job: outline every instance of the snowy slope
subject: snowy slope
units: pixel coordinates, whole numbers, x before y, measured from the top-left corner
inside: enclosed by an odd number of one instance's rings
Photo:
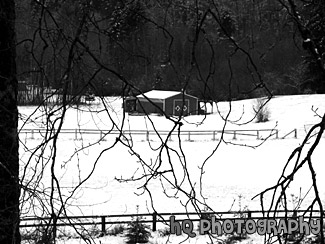
[[[205,171],[202,189],[209,205],[216,211],[234,210],[238,209],[238,198],[242,195],[241,205],[253,210],[260,209],[258,198],[252,202],[251,198],[267,187],[275,184],[292,150],[300,144],[310,124],[316,123],[321,120],[313,113],[312,108],[316,109],[321,114],[325,112],[325,95],[302,95],[298,96],[286,96],[273,98],[268,105],[271,115],[269,122],[263,123],[248,122],[254,118],[253,110],[254,100],[235,101],[231,105],[230,119],[238,123],[227,123],[226,129],[267,129],[278,128],[281,136],[294,129],[298,129],[298,139],[270,140],[256,148],[246,147],[242,144],[257,145],[260,141],[243,139],[235,142],[241,145],[222,144],[214,154],[206,161],[220,141],[203,140],[193,141],[182,141],[182,147],[187,165],[192,181],[199,185],[200,179],[200,171],[198,167],[205,165]],[[73,140],[73,137],[63,136],[59,140],[56,173],[62,187],[71,187],[75,186],[92,172],[94,162],[100,156],[92,176],[69,202],[68,212],[72,215],[135,213],[136,205],[140,205],[140,212],[152,212],[147,193],[138,197],[135,193],[141,193],[141,189],[136,189],[144,182],[136,183],[119,183],[113,178],[131,177],[139,166],[138,158],[130,154],[129,150],[120,144],[102,154],[105,149],[113,145],[114,140],[103,141],[71,157],[75,150],[98,140],[98,135],[84,137],[85,141]],[[172,128],[173,123],[162,116],[149,116],[150,120],[143,116],[126,116],[124,121],[121,102],[120,98],[107,98],[107,106],[97,105],[75,109],[69,109],[63,127],[69,129],[79,128],[86,129],[109,129],[113,125],[112,120],[118,127],[122,126],[127,129],[147,129],[168,130]],[[228,102],[220,102],[213,109],[214,113],[206,116],[201,115],[184,117],[182,130],[221,130],[225,123],[221,116],[226,116],[230,109]],[[181,194],[179,199],[171,199],[162,194],[162,187],[157,179],[147,186],[152,190],[155,203],[155,207],[158,212],[185,211],[178,201],[186,199]],[[21,107],[19,111],[22,119],[19,124],[25,128],[35,128],[44,127],[45,121],[42,115],[45,109],[38,110],[33,114],[35,107]],[[154,162],[160,154],[151,147],[158,146],[158,142],[146,142],[143,137],[136,140],[133,148],[142,158],[146,162]],[[325,167],[323,163],[325,158],[324,145],[323,139],[313,158],[319,182],[321,197],[325,198]],[[292,194],[299,195],[300,187],[303,194],[308,191],[311,183],[308,170],[304,169],[295,179],[296,184],[291,187]],[[41,141],[37,139],[32,140],[22,134],[19,138],[30,148],[36,147]],[[171,154],[171,161],[175,166],[178,178],[182,178],[182,172],[179,168],[179,158]],[[31,154],[21,146],[20,155],[22,165],[26,164]],[[38,165],[33,165],[35,157],[28,166],[26,181],[33,172],[41,170]],[[50,175],[49,166],[46,166],[42,183],[45,187],[50,185]],[[120,239],[114,240],[102,239],[102,243],[123,243]],[[168,168],[168,157],[163,153],[163,167]],[[178,150],[178,142],[174,140],[168,145]],[[167,192],[171,194],[176,192],[165,184]],[[64,243],[79,243],[77,239]],[[25,216],[34,214],[26,211]],[[23,121],[32,115],[24,125]],[[306,205],[312,196],[306,198]],[[193,238],[188,243],[195,242]]]
[[[324,107],[325,95],[298,95],[294,96],[281,96],[272,98],[268,103],[268,107],[270,111],[270,121],[265,123],[253,123],[254,116],[253,107],[257,99],[244,100],[231,102],[231,107],[228,102],[221,102],[214,104],[213,113],[206,116],[200,115],[184,117],[184,125],[183,130],[217,130],[222,128],[224,124],[224,118],[229,114],[229,121],[236,121],[236,123],[228,123],[226,129],[243,129],[274,128],[277,124],[277,128],[284,130],[295,128],[304,130],[304,125],[313,123],[319,120],[312,110],[313,106],[320,114],[324,113]],[[123,117],[122,102],[120,98],[106,98],[106,107],[99,105],[74,107],[67,111],[64,128],[75,128],[94,129],[98,128],[103,129],[109,129],[112,124],[111,119],[118,125],[121,126],[123,122]],[[24,119],[29,115],[34,114],[23,128],[32,128],[36,126],[44,126],[45,121],[42,113],[46,110],[42,107],[35,112],[35,107],[21,107],[19,111]],[[145,116],[125,116],[124,129],[152,129],[152,126]],[[157,130],[168,130],[174,126],[172,122],[161,116],[149,116]],[[21,119],[20,126],[23,126]],[[211,112],[211,107],[207,109]],[[107,115],[108,111],[111,118]]]

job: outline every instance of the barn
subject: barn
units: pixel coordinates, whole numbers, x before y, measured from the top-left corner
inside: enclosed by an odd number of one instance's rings
[[[194,115],[198,114],[198,98],[190,95],[183,92],[177,91],[152,90],[150,91],[132,98],[127,98],[124,106],[126,112],[132,112],[150,114],[161,114],[165,113],[165,115],[170,116],[181,116]]]

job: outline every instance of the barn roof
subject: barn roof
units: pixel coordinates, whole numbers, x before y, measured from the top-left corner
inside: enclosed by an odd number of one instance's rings
[[[143,98],[146,97],[150,99],[166,99],[173,96],[180,94],[182,92],[176,91],[172,91],[156,90],[152,90],[150,91],[143,94],[145,95],[140,95],[136,96],[139,98]]]

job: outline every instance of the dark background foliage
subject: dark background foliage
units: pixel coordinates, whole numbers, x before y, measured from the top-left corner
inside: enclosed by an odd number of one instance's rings
[[[17,2],[17,36],[18,40],[17,55],[18,79],[42,88],[49,87],[62,90],[63,84],[62,79],[68,57],[69,46],[69,36],[76,31],[83,21],[80,38],[92,52],[97,54],[105,64],[120,73],[133,85],[143,91],[154,89],[180,90],[185,88],[188,93],[203,98],[219,100],[240,99],[264,95],[255,86],[259,81],[247,55],[239,51],[230,38],[247,51],[257,66],[261,77],[274,95],[310,93],[322,93],[325,89],[323,72],[317,72],[320,68],[313,56],[308,55],[302,44],[297,28],[291,15],[279,1],[262,0],[257,2],[249,0],[211,1],[187,1],[183,0],[169,1],[128,1],[116,0],[112,1],[96,0],[92,1],[80,0],[67,1],[63,0],[49,0],[41,4],[36,1],[22,0]],[[91,92],[100,95],[121,95],[122,82],[111,74],[98,68],[93,59],[86,54],[84,49],[77,46],[77,57],[73,58],[72,74],[69,78],[69,93],[75,94]],[[306,25],[315,41],[323,46],[324,20],[324,3],[319,0],[319,4],[301,5],[302,17],[310,19]]]

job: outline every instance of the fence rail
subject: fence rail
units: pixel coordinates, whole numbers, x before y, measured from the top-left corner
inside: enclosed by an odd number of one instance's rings
[[[159,140],[159,138],[172,140],[179,136],[184,140],[189,141],[202,140],[220,140],[221,134],[226,140],[247,139],[247,138],[254,139],[264,139],[269,138],[276,139],[287,138],[292,132],[280,138],[278,129],[270,129],[248,130],[193,130],[175,131],[171,132],[166,130],[161,130],[157,131],[153,130],[111,130],[89,129],[61,129],[60,133],[63,135],[69,135],[73,137],[70,139],[78,140],[82,139],[89,135],[98,136],[98,140],[115,140],[119,135],[123,139],[130,139],[139,138],[146,141],[155,140]],[[18,130],[21,137],[25,135],[25,139],[29,139],[44,138],[42,137],[53,135],[55,131],[49,131],[45,129],[27,129],[26,128]],[[295,130],[294,138],[297,138],[297,130]]]
[[[281,138],[284,139],[289,136],[293,134],[295,139],[296,137],[297,139],[297,129],[295,129],[291,131]]]
[[[301,216],[305,219],[314,218],[320,218],[321,212],[317,210],[292,210],[288,211],[280,210],[275,211],[238,211],[216,212],[204,212],[200,213],[194,212],[190,212],[160,213],[130,214],[104,215],[58,217],[55,219],[48,217],[28,217],[20,219],[20,228],[42,227],[49,226],[54,227],[54,233],[57,227],[68,226],[82,226],[97,225],[101,226],[101,232],[106,234],[106,228],[108,224],[126,224],[131,222],[132,217],[143,217],[138,221],[141,223],[150,223],[153,231],[157,231],[157,223],[163,223],[168,225],[169,221],[168,217],[175,216],[176,221],[190,220],[193,222],[197,222],[204,218],[204,216],[215,216],[216,220],[222,221],[228,219],[232,220],[237,219],[284,219],[297,218]]]

